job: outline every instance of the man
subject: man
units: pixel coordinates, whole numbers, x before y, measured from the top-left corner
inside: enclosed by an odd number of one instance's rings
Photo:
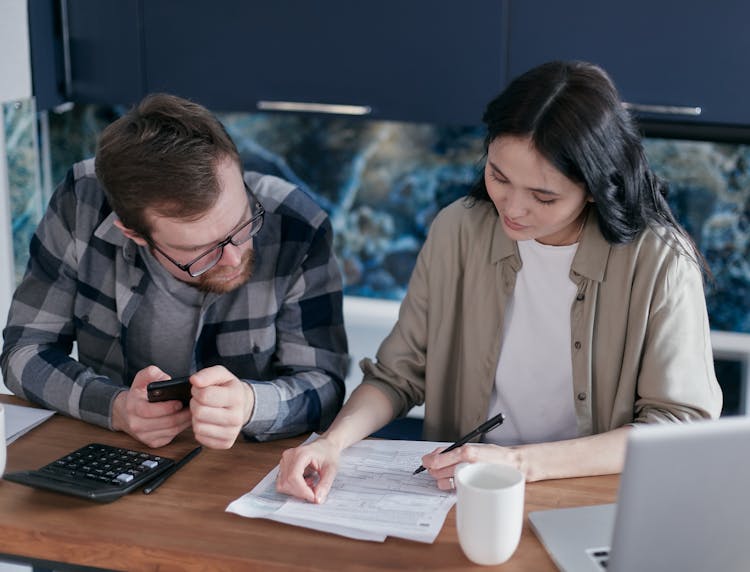
[[[326,214],[301,190],[278,178],[242,171],[238,151],[219,121],[206,108],[174,96],[159,94],[150,96],[102,132],[95,159],[76,164],[55,193],[31,243],[29,266],[11,304],[0,363],[7,386],[18,396],[85,421],[127,433],[150,447],[163,446],[191,425],[197,441],[211,448],[230,448],[241,431],[248,439],[269,440],[327,427],[341,406],[348,359],[342,312],[341,278],[332,250],[332,229]],[[190,375],[192,398],[188,408],[177,401],[149,403],[145,387],[152,381]],[[69,356],[76,342],[78,359]]]

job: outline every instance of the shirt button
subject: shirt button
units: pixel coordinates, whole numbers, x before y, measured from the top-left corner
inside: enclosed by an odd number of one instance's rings
[[[580,341],[576,341],[574,344],[575,349],[580,349],[581,347],[581,343]]]
[[[585,298],[585,294],[581,293],[579,293],[576,298],[576,300],[581,301],[583,301]]]
[[[577,399],[580,401],[585,401],[586,399],[586,394],[585,392],[581,392],[577,394]]]

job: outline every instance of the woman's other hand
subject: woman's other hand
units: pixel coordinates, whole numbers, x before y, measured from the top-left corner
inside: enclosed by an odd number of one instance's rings
[[[340,456],[340,449],[322,436],[313,442],[284,451],[280,463],[280,468],[276,483],[276,491],[319,504],[325,502],[336,474]]]

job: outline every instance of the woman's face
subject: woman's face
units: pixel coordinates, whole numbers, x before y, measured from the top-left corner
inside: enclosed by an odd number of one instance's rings
[[[517,241],[533,239],[546,245],[568,245],[578,241],[584,218],[585,206],[592,200],[583,185],[567,178],[535,150],[528,137],[503,136],[497,138],[490,144],[484,173],[486,188],[500,216],[504,232],[510,238]]]

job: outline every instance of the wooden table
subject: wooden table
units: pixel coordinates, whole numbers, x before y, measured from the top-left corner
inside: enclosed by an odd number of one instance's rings
[[[268,443],[237,442],[229,451],[205,450],[150,496],[137,491],[107,505],[31,488],[0,480],[0,553],[120,570],[196,571],[201,570],[400,570],[407,569],[452,570],[485,569],[466,560],[458,544],[454,508],[449,514],[442,530],[432,545],[391,538],[382,543],[359,541],[262,519],[251,519],[224,512],[228,504],[254,487],[278,462],[282,451],[301,442],[301,437]],[[9,446],[6,472],[37,468],[90,441],[144,450],[149,450],[123,433],[115,433],[75,420],[57,415]],[[525,511],[612,502],[616,499],[618,477],[607,476],[531,483],[527,486]],[[505,571],[554,571],[555,567],[525,520],[521,542],[514,556],[498,569]],[[196,445],[189,430],[171,444],[158,450],[158,454],[177,459]],[[26,404],[14,397],[0,396],[2,403]]]

